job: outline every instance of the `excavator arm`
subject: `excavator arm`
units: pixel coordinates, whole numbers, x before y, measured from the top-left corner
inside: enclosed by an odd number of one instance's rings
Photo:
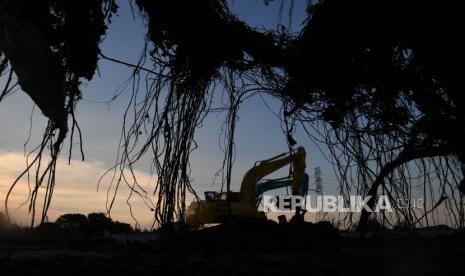
[[[255,195],[255,200],[257,208],[259,204],[263,194],[268,191],[286,187],[289,187],[293,185],[293,178],[291,177],[282,177],[284,178],[272,179],[263,181],[257,184]],[[303,182],[300,190],[300,194],[302,195],[306,195],[308,191],[309,187],[309,175],[305,173],[304,176],[304,182]]]
[[[296,151],[290,154],[281,154],[272,158],[262,161],[247,172],[244,177],[242,182],[239,196],[241,201],[246,202],[255,203],[257,183],[267,175],[291,163],[293,167],[293,172],[292,195],[299,195],[301,192],[301,188],[305,179],[305,163],[306,153],[304,147],[299,147]]]

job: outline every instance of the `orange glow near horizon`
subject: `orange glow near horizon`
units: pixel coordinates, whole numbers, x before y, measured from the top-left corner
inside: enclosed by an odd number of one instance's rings
[[[72,161],[70,166],[65,159],[60,159],[57,166],[56,185],[51,205],[47,214],[49,221],[54,221],[58,216],[68,213],[79,213],[86,214],[94,212],[106,212],[108,190],[111,179],[111,174],[103,178],[98,191],[97,186],[99,179],[107,170],[102,161]],[[13,182],[26,167],[26,159],[21,152],[0,152],[0,200],[1,204],[0,211],[4,212],[5,197]],[[30,191],[26,175],[18,182],[10,196],[8,204],[8,209],[13,222],[23,225],[30,224],[32,215],[28,211],[29,204],[28,199]],[[125,184],[120,184],[111,213],[112,219],[134,225],[135,221],[130,214],[130,207],[127,202],[131,189]],[[132,212],[137,219],[142,229],[150,228],[153,218],[153,213],[134,192],[130,200]],[[147,192],[147,197],[153,200],[153,189],[156,178],[140,171],[136,171],[138,182]],[[43,206],[42,201],[45,189],[40,187],[36,208],[36,221],[40,220],[40,216]],[[111,200],[114,189],[108,196]],[[31,186],[33,186],[33,176],[31,176]]]

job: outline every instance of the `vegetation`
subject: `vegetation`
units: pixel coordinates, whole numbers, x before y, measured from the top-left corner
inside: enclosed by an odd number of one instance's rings
[[[63,229],[74,230],[78,232],[85,233],[92,235],[102,235],[106,233],[123,234],[127,234],[133,232],[132,228],[129,224],[116,221],[113,220],[102,213],[91,213],[86,216],[81,214],[65,214],[60,216],[54,223]]]
[[[458,37],[464,25],[457,0],[437,2],[389,0],[339,0],[309,1],[306,20],[301,33],[291,33],[284,26],[278,30],[257,30],[238,19],[230,10],[226,0],[183,1],[179,0],[136,0],[132,10],[143,16],[148,24],[146,46],[137,65],[125,64],[134,69],[131,80],[135,83],[144,78],[150,82],[143,94],[136,84],[129,104],[122,130],[119,159],[110,173],[116,173],[116,185],[126,184],[144,199],[144,193],[133,173],[133,168],[144,154],[152,156],[154,171],[158,177],[153,190],[159,197],[154,207],[156,224],[168,227],[184,217],[186,192],[196,193],[190,185],[189,156],[196,147],[193,135],[209,111],[213,94],[222,91],[228,95],[229,105],[226,126],[225,176],[231,175],[235,121],[240,104],[255,93],[268,93],[283,101],[282,119],[285,125],[290,151],[297,142],[292,136],[294,129],[301,126],[314,141],[325,142],[331,153],[331,159],[339,175],[341,193],[347,197],[352,191],[365,195],[386,194],[395,200],[413,197],[415,187],[430,204],[422,215],[409,209],[397,209],[394,217],[383,216],[383,222],[394,226],[399,220],[411,225],[434,223],[433,213],[438,206],[445,207],[449,224],[461,228],[465,224],[463,205],[465,153],[462,143],[465,137],[465,102],[461,87],[461,73],[457,68],[463,59],[463,41]],[[37,163],[44,162],[41,156],[49,148],[52,161],[40,168],[36,175],[36,185],[31,197],[30,210],[35,213],[35,200],[40,186],[46,186],[48,193],[42,216],[43,221],[53,193],[56,159],[67,134],[71,145],[75,134],[81,135],[73,109],[80,99],[80,78],[91,79],[95,72],[98,58],[107,58],[100,50],[100,43],[118,7],[113,0],[60,1],[48,0],[28,2],[8,0],[0,19],[6,25],[0,36],[1,70],[7,80],[0,99],[12,92],[15,84],[11,77],[14,71],[23,90],[30,95],[50,121],[44,135],[44,141],[35,151],[23,176]],[[50,79],[54,90],[44,94],[33,89],[40,78]],[[32,31],[26,40],[10,40],[8,35],[29,27]],[[369,213],[362,213],[360,227],[367,225]],[[28,62],[21,58],[33,55],[36,62]],[[229,190],[230,177],[225,177],[224,183]],[[355,218],[350,216],[344,219],[351,224]]]
[[[45,222],[36,227],[35,229],[49,234],[63,231],[76,234],[88,236],[102,236],[112,234],[121,234],[140,233],[140,230],[137,231],[132,228],[130,224],[117,221],[114,221],[102,213],[89,213],[87,216],[79,213],[71,213],[69,214],[64,214],[57,218],[55,222]],[[27,230],[28,228],[22,227],[14,224],[9,225],[4,214],[0,212],[0,230],[11,230],[16,231],[20,229]],[[28,229],[35,230],[30,228]]]

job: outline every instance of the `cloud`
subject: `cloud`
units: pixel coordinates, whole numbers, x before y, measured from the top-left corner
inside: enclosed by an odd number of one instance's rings
[[[73,160],[69,166],[67,160],[59,159],[57,166],[56,185],[51,206],[48,213],[49,220],[53,222],[60,214],[69,213],[107,212],[107,197],[110,201],[115,190],[115,184],[110,187],[112,174],[107,174],[102,180],[97,191],[98,180],[104,175],[108,168],[102,161],[94,160],[83,162]],[[144,229],[150,227],[153,217],[153,213],[140,197],[133,192],[130,199],[131,207],[127,202],[132,190],[127,186],[135,183],[130,179],[126,179],[128,183],[121,183],[117,191],[111,214],[111,218],[135,224],[130,214],[130,210]],[[26,159],[21,152],[0,152],[0,202],[3,203],[10,186],[26,167]],[[27,177],[23,177],[14,188],[9,200],[9,211],[17,222],[26,224],[30,223],[31,215],[28,211],[27,204],[18,209],[28,199],[29,189]],[[142,171],[134,171],[140,187],[139,191],[149,200],[154,201],[153,191],[156,178]],[[42,201],[45,189],[40,188],[37,203],[37,209],[40,214]]]

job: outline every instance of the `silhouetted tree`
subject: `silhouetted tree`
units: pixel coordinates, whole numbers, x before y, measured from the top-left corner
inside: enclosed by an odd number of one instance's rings
[[[92,235],[101,235],[105,233],[105,232],[112,233],[124,234],[131,233],[133,230],[130,224],[124,223],[118,221],[114,221],[103,213],[89,213],[87,216],[82,214],[66,214],[59,216],[55,222],[55,224],[63,229],[74,230],[84,234],[84,233]]]
[[[91,213],[87,215],[87,219],[89,223],[89,231],[91,234],[100,235],[111,231],[113,222],[111,218],[107,217],[104,213]]]
[[[55,224],[59,225],[61,228],[71,230],[75,230],[84,233],[88,230],[89,222],[86,216],[82,214],[65,214],[63,215],[62,215],[56,219]]]
[[[113,221],[110,228],[110,232],[113,234],[128,234],[133,232],[133,230],[130,224],[124,223],[122,223],[118,221]]]
[[[8,224],[7,219],[4,213],[2,212],[0,212],[0,229],[4,229],[8,226],[7,224],[7,222]]]

